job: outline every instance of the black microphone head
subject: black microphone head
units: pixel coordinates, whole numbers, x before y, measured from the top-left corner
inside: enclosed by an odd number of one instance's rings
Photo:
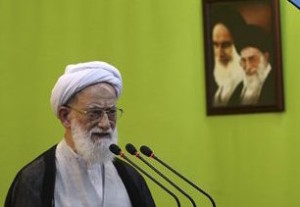
[[[135,147],[133,146],[135,145],[133,145],[129,143],[128,143],[125,148],[126,148],[127,151],[132,155],[136,155],[137,151]]]
[[[153,151],[148,147],[144,145],[140,147],[140,151],[145,155],[149,157],[153,156]]]
[[[110,151],[116,155],[120,155],[122,150],[121,150],[119,146],[115,144],[111,144],[109,147]]]

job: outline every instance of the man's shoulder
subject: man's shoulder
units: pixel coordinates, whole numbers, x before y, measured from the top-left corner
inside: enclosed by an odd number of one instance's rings
[[[47,181],[51,182],[51,176],[53,177],[55,170],[55,152],[56,146],[54,146],[49,149],[40,155],[20,170],[15,177],[13,182],[10,187],[6,197],[5,206],[41,206],[41,196],[44,191],[47,193],[51,191],[46,191],[47,189],[43,187]],[[54,162],[54,167],[52,166]]]
[[[46,164],[50,163],[48,162],[54,162],[55,164],[55,155],[56,145],[55,145],[41,154],[29,163],[22,168],[18,173],[16,177],[22,180],[23,181],[30,182],[34,182],[39,180],[37,179],[42,179],[46,168]]]

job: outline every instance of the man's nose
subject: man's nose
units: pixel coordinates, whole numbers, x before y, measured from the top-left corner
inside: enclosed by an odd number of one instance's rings
[[[245,61],[245,66],[244,67],[246,68],[244,68],[246,72],[250,70],[251,70],[252,65],[251,65],[249,61]]]
[[[224,53],[224,49],[220,44],[219,47],[218,45],[216,49],[218,54],[220,55]]]
[[[111,127],[110,122],[108,116],[104,111],[103,114],[99,121],[98,125],[101,129],[106,130],[110,129]]]

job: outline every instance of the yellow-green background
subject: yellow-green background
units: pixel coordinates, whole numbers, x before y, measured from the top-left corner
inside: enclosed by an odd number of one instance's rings
[[[103,60],[111,63],[120,69],[124,80],[124,90],[119,104],[126,111],[119,123],[120,147],[130,142],[139,147],[142,143],[151,146],[158,155],[211,194],[219,207],[300,207],[300,90],[300,57],[300,12],[286,0],[280,0],[283,66],[286,112],[278,113],[207,117],[205,107],[204,58],[202,10],[201,0],[54,0],[50,1],[36,0],[19,1],[13,0],[0,0],[0,145],[1,149],[0,160],[1,169],[0,178],[0,205],[2,206],[9,186],[18,170],[43,151],[59,141],[63,135],[63,129],[51,111],[49,100],[51,90],[58,76],[62,74],[66,64],[92,60]],[[174,200],[158,187],[148,181],[154,197],[158,206],[176,206]],[[193,197],[199,206],[205,207],[210,205],[207,199],[180,181],[170,176]],[[183,206],[191,206],[186,198],[180,196]]]

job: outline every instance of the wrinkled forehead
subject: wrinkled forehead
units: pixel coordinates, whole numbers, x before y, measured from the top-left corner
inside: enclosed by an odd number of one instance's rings
[[[87,87],[82,90],[75,95],[73,103],[76,104],[86,106],[94,105],[100,107],[104,107],[109,106],[116,105],[117,99],[117,94],[115,89],[111,84],[107,83],[99,83]]]
[[[241,51],[241,56],[242,58],[246,58],[256,56],[260,56],[262,55],[261,51],[257,48],[255,47],[250,46],[243,48]]]
[[[221,41],[223,40],[232,41],[232,37],[230,32],[227,27],[223,24],[221,23],[219,23],[215,25],[213,29],[213,41]]]

